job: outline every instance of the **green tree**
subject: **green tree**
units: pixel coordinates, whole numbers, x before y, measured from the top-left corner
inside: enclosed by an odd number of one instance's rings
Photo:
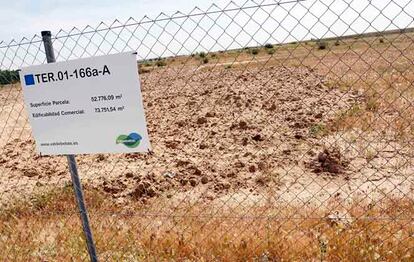
[[[0,85],[4,85],[11,84],[15,83],[19,81],[19,75],[17,71],[15,70],[0,70]]]

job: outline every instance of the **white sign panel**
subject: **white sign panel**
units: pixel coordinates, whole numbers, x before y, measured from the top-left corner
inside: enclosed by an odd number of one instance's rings
[[[136,57],[132,52],[119,54],[88,58],[21,68],[20,75],[25,101],[38,152],[44,155],[96,153],[114,153],[147,152],[150,148],[140,88]]]

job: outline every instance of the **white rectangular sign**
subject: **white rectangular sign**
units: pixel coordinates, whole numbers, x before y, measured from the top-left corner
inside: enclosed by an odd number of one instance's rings
[[[98,153],[113,153],[146,152],[150,149],[150,144],[146,124],[137,67],[136,55],[130,52],[118,54],[27,67],[21,69],[20,76],[25,102],[36,143],[37,150],[43,155]]]

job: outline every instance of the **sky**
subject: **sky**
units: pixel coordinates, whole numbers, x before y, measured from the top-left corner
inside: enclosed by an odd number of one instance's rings
[[[25,0],[0,0],[0,41],[8,42],[12,39],[19,40],[23,37],[30,37],[36,34],[43,30],[49,30],[56,31],[62,28],[69,29],[75,26],[82,28],[87,25],[96,25],[102,21],[110,23],[116,19],[122,21],[126,21],[130,16],[139,19],[146,15],[150,17],[155,17],[161,12],[171,14],[178,10],[187,13],[197,6],[204,10],[208,8],[212,3],[222,6],[226,5],[230,1],[224,0],[114,0]],[[384,6],[391,1],[403,6],[408,4],[414,0],[373,0],[369,1],[374,5]],[[363,7],[366,1],[354,0],[335,0],[339,4],[346,2],[351,3],[356,9],[359,6]],[[396,10],[399,8],[392,4],[387,8],[390,10]],[[246,2],[246,0],[232,0],[240,5]],[[414,12],[414,3],[410,3],[409,7],[413,8],[410,12]],[[251,0],[257,3],[263,2],[263,0]],[[331,0],[321,1],[324,2],[332,2]],[[277,2],[275,0],[266,2]]]
[[[139,19],[145,15],[152,17],[156,17],[161,11],[170,14],[178,10],[186,13],[192,10],[196,6],[205,9],[213,3],[225,3],[228,1],[200,0],[85,0],[0,0],[0,41],[7,42],[12,39],[18,40],[24,37],[29,37],[43,30],[49,30],[56,31],[62,28],[69,29],[74,26],[81,27],[88,25],[96,25],[102,21],[110,23],[116,19],[122,21],[126,21],[130,16]]]

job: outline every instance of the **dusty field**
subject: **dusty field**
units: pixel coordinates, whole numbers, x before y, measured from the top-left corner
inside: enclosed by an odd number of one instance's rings
[[[383,64],[368,64],[367,59],[375,59],[374,54],[380,54],[379,59],[387,61],[394,57],[399,67],[403,67],[397,52],[409,43],[390,35],[393,45],[383,43],[383,54],[376,48],[366,49],[368,40],[348,40],[328,50],[319,50],[309,44],[275,47],[275,54],[269,56],[264,48],[256,57],[246,51],[220,54],[207,64],[203,64],[196,58],[184,57],[166,61],[166,67],[146,66],[147,70],[141,74],[143,94],[153,148],[152,154],[78,156],[79,166],[84,182],[103,190],[119,201],[132,200],[146,201],[154,197],[205,199],[209,200],[230,196],[238,201],[252,199],[268,201],[269,196],[277,201],[321,204],[333,197],[345,199],[364,196],[370,201],[392,195],[400,196],[410,195],[412,191],[413,172],[411,143],[395,130],[397,121],[405,121],[398,109],[403,106],[406,112],[414,109],[403,102],[412,96],[412,90],[405,90],[404,96],[399,96],[401,103],[387,93],[379,93],[385,88],[393,92],[409,87],[413,72],[410,66],[400,73],[394,64],[390,65],[391,75],[383,74],[379,78],[374,76]],[[1,88],[1,150],[0,159],[3,178],[0,183],[0,194],[3,203],[17,193],[26,194],[56,185],[63,186],[69,180],[63,157],[40,157],[36,155],[21,97],[20,86]],[[338,75],[353,61],[353,66],[346,74]],[[411,135],[412,126],[407,118],[409,130],[402,133]],[[367,87],[369,78],[376,79],[375,84]],[[404,80],[409,86],[401,86]],[[373,75],[366,75],[368,69]],[[406,56],[412,54],[411,48]],[[374,44],[376,39],[369,39]]]
[[[238,50],[207,55],[207,64],[200,56],[169,58],[157,67],[155,61],[140,65],[142,89],[153,152],[148,154],[98,155],[78,156],[79,171],[88,191],[96,190],[106,198],[105,205],[123,208],[133,213],[142,208],[153,217],[185,217],[207,208],[216,214],[233,214],[236,218],[250,216],[264,209],[262,216],[283,219],[283,214],[274,210],[287,209],[294,213],[303,208],[307,210],[301,218],[307,218],[314,211],[316,217],[322,218],[337,213],[353,217],[364,214],[356,209],[401,199],[400,204],[413,200],[414,184],[413,147],[412,142],[414,127],[413,85],[414,77],[412,34],[384,36],[382,43],[377,38],[349,39],[336,44],[329,42],[327,50],[319,50],[315,43],[290,44],[269,49],[263,48],[254,56],[250,50]],[[35,152],[22,101],[20,86],[16,85],[0,88],[0,173],[0,201],[7,210],[15,200],[27,199],[39,202],[37,196],[57,187],[64,188],[69,182],[65,157],[40,157]],[[174,223],[160,219],[157,223],[148,215],[146,222],[150,228],[156,224]],[[311,259],[319,256],[310,251],[304,258]],[[401,230],[410,237],[410,224]],[[372,217],[382,217],[380,207]],[[399,258],[412,254],[400,251]],[[310,222],[306,227],[310,230],[316,226]],[[314,252],[323,252],[317,244]],[[279,253],[270,257],[284,257]],[[184,255],[191,259],[198,256]],[[207,223],[213,229],[215,223]],[[298,230],[295,234],[307,234]]]

